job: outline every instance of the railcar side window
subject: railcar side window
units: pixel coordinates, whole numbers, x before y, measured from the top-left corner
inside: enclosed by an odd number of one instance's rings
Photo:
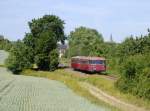
[[[104,66],[105,62],[104,60],[103,60],[90,60],[90,64],[103,64]]]
[[[78,59],[72,59],[72,61],[71,59],[72,63],[77,63],[78,61]]]
[[[83,64],[88,64],[88,60],[81,60],[80,62]]]
[[[74,59],[72,59],[72,63],[75,63],[77,61]]]

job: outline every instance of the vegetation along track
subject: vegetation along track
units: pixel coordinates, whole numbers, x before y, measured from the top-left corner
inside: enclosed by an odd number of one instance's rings
[[[104,91],[99,88],[95,87],[94,85],[90,84],[87,82],[80,82],[80,85],[84,88],[85,88],[94,96],[100,100],[104,101],[104,102],[116,107],[124,111],[149,111],[149,110],[142,107],[138,107],[138,106],[131,104],[119,99],[116,97],[109,94],[108,94]],[[71,74],[75,74],[73,75],[81,78],[96,77],[100,77],[106,79],[110,81],[116,81],[117,79],[117,77],[107,75],[91,74],[93,75],[82,72],[76,71],[70,68],[68,68],[64,70],[70,73]]]
[[[82,77],[84,77],[82,78],[87,77],[100,76],[109,80],[117,80],[117,77],[110,75],[112,76],[108,75],[96,74],[90,74],[83,72],[74,70],[70,67],[65,69],[68,73],[69,72],[73,73],[77,76]]]
[[[108,94],[94,86],[90,84],[83,82],[81,83],[82,87],[83,87],[87,89],[88,89],[89,92],[97,98],[104,101],[105,102],[121,109],[125,111],[132,111],[130,110],[135,111],[146,111],[146,109],[138,107],[133,105],[120,100],[116,98],[115,97]]]

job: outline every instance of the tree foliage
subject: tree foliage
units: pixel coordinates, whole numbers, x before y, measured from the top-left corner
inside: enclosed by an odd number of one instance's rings
[[[50,60],[49,54],[54,50],[57,48],[57,42],[62,42],[63,44],[65,39],[64,30],[64,21],[63,21],[58,17],[54,15],[46,15],[41,18],[37,19],[33,19],[30,23],[29,21],[29,25],[31,32],[31,33],[26,34],[26,35],[23,41],[24,41],[25,44],[30,47],[34,50],[34,53],[35,57],[33,58],[35,63],[38,65],[39,69],[44,70],[52,70],[49,68],[56,67],[57,67],[57,65],[51,66],[51,67],[49,66],[54,64],[51,64],[52,58]],[[55,59],[57,63],[57,60],[54,56],[54,61]]]
[[[50,64],[49,67],[51,71],[55,70],[57,67],[59,63],[59,58],[58,60],[59,55],[57,50],[55,49],[51,51],[49,55],[50,60]]]
[[[68,53],[70,57],[79,55],[82,56],[82,55],[84,56],[95,55],[99,55],[103,54],[103,51],[101,49],[103,48],[99,47],[101,46],[99,45],[103,43],[103,39],[102,35],[98,33],[95,29],[92,29],[84,27],[78,27],[80,28],[76,28],[74,32],[73,30],[70,34],[68,40],[69,38],[69,48]]]
[[[121,78],[117,81],[116,85],[121,91],[125,92],[129,93],[128,92],[143,98],[148,99],[150,100],[150,77],[149,73],[150,69],[150,64],[149,60],[150,56],[150,35],[148,32],[148,35],[138,37],[134,38],[133,37],[127,38],[124,42],[119,45],[118,50],[119,55],[122,62],[119,64],[117,65],[120,65]]]
[[[33,57],[32,52],[33,52],[31,48],[28,47],[23,43],[21,41],[17,41],[14,46],[10,51],[9,54],[10,52],[8,59],[6,61],[6,65],[8,69],[12,71],[12,72],[17,74],[17,73],[21,72],[23,68],[30,68],[32,65],[30,61],[32,61],[32,55]]]
[[[43,17],[38,19],[34,19],[30,22],[28,23],[32,34],[34,36],[32,37],[38,38],[40,37],[42,32],[47,32],[51,31],[51,33],[55,34],[56,40],[57,41],[59,41],[64,42],[65,38],[64,33],[64,21],[63,21],[58,17],[54,15],[44,15]]]
[[[35,64],[37,64],[38,68],[44,70],[49,70],[49,63],[50,65],[49,57],[47,55],[43,54],[39,54],[35,56],[34,61],[35,59]]]

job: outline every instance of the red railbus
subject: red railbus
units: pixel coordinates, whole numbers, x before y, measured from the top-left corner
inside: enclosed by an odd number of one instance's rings
[[[71,67],[76,70],[79,70],[91,72],[101,72],[106,71],[106,62],[105,58],[101,57],[92,57],[78,56],[74,56],[76,57],[72,57],[71,60]]]

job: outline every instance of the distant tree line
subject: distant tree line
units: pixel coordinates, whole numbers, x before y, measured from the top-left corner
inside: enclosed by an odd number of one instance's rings
[[[11,48],[13,44],[13,42],[12,42],[7,39],[2,35],[0,35],[0,50],[4,50],[9,51]]]

